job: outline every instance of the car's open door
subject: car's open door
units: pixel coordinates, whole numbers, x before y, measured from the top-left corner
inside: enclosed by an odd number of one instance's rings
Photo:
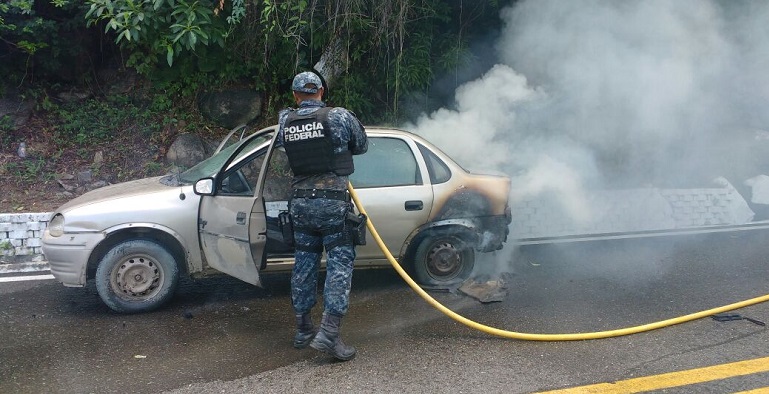
[[[266,135],[257,134],[247,139],[234,151],[215,177],[202,179],[196,183],[195,190],[201,197],[198,222],[198,229],[202,251],[210,267],[255,285],[260,285],[259,270],[264,261],[267,232],[264,204],[259,186],[262,178],[262,163],[267,151],[273,133]]]

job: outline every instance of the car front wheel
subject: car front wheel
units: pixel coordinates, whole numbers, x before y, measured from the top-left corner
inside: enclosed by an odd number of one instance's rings
[[[439,287],[445,287],[457,284],[469,278],[473,270],[475,259],[474,249],[465,239],[461,233],[453,233],[445,231],[429,235],[420,242],[415,252],[414,271],[416,281],[423,285]]]
[[[166,303],[173,295],[176,289],[179,278],[179,268],[176,261],[166,248],[153,241],[138,239],[123,242],[114,246],[99,262],[96,273],[96,285],[98,293],[105,304],[115,311],[123,313],[133,313],[150,311]]]

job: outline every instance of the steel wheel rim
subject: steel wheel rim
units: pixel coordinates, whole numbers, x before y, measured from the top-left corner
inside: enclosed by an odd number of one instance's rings
[[[461,270],[463,263],[463,259],[462,252],[451,242],[444,240],[435,243],[428,254],[426,259],[427,271],[430,276],[435,279],[444,280],[451,279],[457,276]]]
[[[160,290],[164,277],[164,272],[162,268],[155,259],[147,255],[134,255],[125,258],[112,270],[110,283],[114,293],[124,299],[140,301],[151,298]]]

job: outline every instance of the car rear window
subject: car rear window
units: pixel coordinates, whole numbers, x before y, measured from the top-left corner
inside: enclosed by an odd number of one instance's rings
[[[405,141],[396,138],[376,137],[368,137],[368,150],[365,154],[354,156],[355,172],[350,176],[350,180],[354,187],[359,188],[416,185],[422,184],[422,177],[417,162],[411,149]]]
[[[448,166],[436,155],[428,148],[421,144],[417,143],[418,146],[424,158],[428,168],[430,179],[432,184],[438,184],[446,182],[451,178],[451,172]]]

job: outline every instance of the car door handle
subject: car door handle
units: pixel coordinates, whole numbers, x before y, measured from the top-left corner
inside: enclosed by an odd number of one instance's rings
[[[246,213],[244,212],[238,212],[236,216],[236,223],[239,224],[245,224],[246,218]]]
[[[406,211],[415,211],[422,210],[424,207],[423,202],[418,200],[412,200],[410,201],[406,201],[404,205]]]

